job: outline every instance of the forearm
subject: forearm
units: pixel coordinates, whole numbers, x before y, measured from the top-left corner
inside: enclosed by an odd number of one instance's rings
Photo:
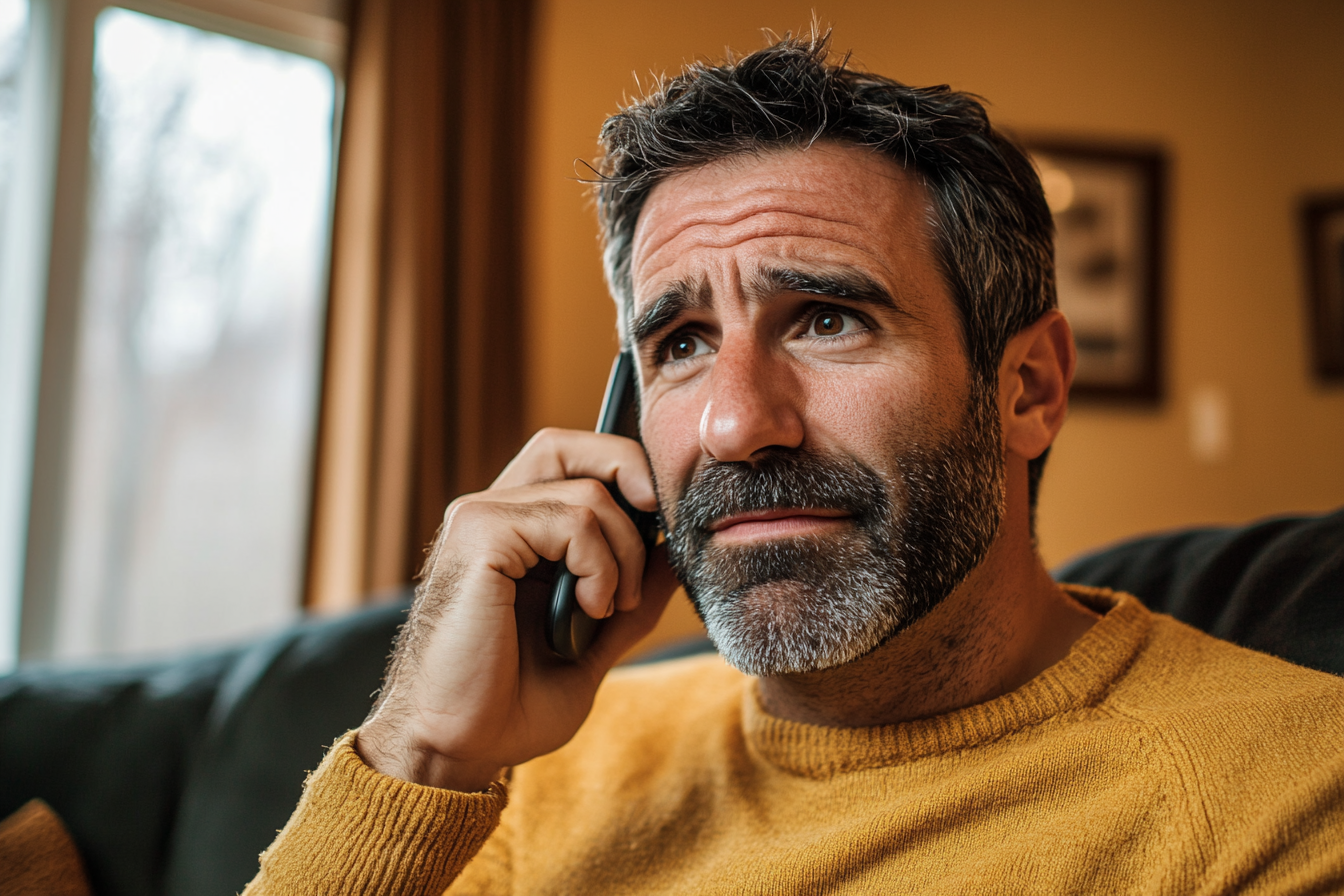
[[[352,747],[354,732],[341,738],[306,784],[304,795],[289,822],[261,858],[261,870],[245,891],[245,896],[297,896],[301,894],[421,894],[439,896],[468,863],[495,829],[506,800],[502,784],[493,784],[484,793],[460,793],[412,784],[379,774],[364,763]]]

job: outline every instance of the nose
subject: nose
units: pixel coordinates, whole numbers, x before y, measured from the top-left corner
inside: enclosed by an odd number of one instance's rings
[[[721,462],[746,461],[761,450],[773,447],[797,448],[805,438],[801,410],[802,390],[786,359],[776,356],[747,337],[724,341],[717,352],[709,377],[710,396],[702,414],[699,433],[702,452]]]

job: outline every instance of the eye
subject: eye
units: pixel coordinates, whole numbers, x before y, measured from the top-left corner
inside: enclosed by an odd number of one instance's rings
[[[843,335],[864,329],[863,325],[857,317],[832,309],[828,309],[817,313],[812,317],[806,334],[811,336],[828,337]]]
[[[707,342],[701,337],[692,333],[683,332],[673,336],[664,346],[661,360],[665,363],[681,361],[709,353],[711,349]]]

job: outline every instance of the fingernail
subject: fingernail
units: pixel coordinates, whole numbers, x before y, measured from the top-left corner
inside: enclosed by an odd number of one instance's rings
[[[615,599],[613,595],[604,613],[603,618],[609,618],[615,613]]]

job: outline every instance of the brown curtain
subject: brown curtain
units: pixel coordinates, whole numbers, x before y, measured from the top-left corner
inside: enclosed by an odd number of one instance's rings
[[[452,497],[484,487],[521,444],[521,184],[531,0],[361,0],[354,8],[335,207],[329,314],[306,594],[308,607],[321,611],[345,609],[410,581]]]

